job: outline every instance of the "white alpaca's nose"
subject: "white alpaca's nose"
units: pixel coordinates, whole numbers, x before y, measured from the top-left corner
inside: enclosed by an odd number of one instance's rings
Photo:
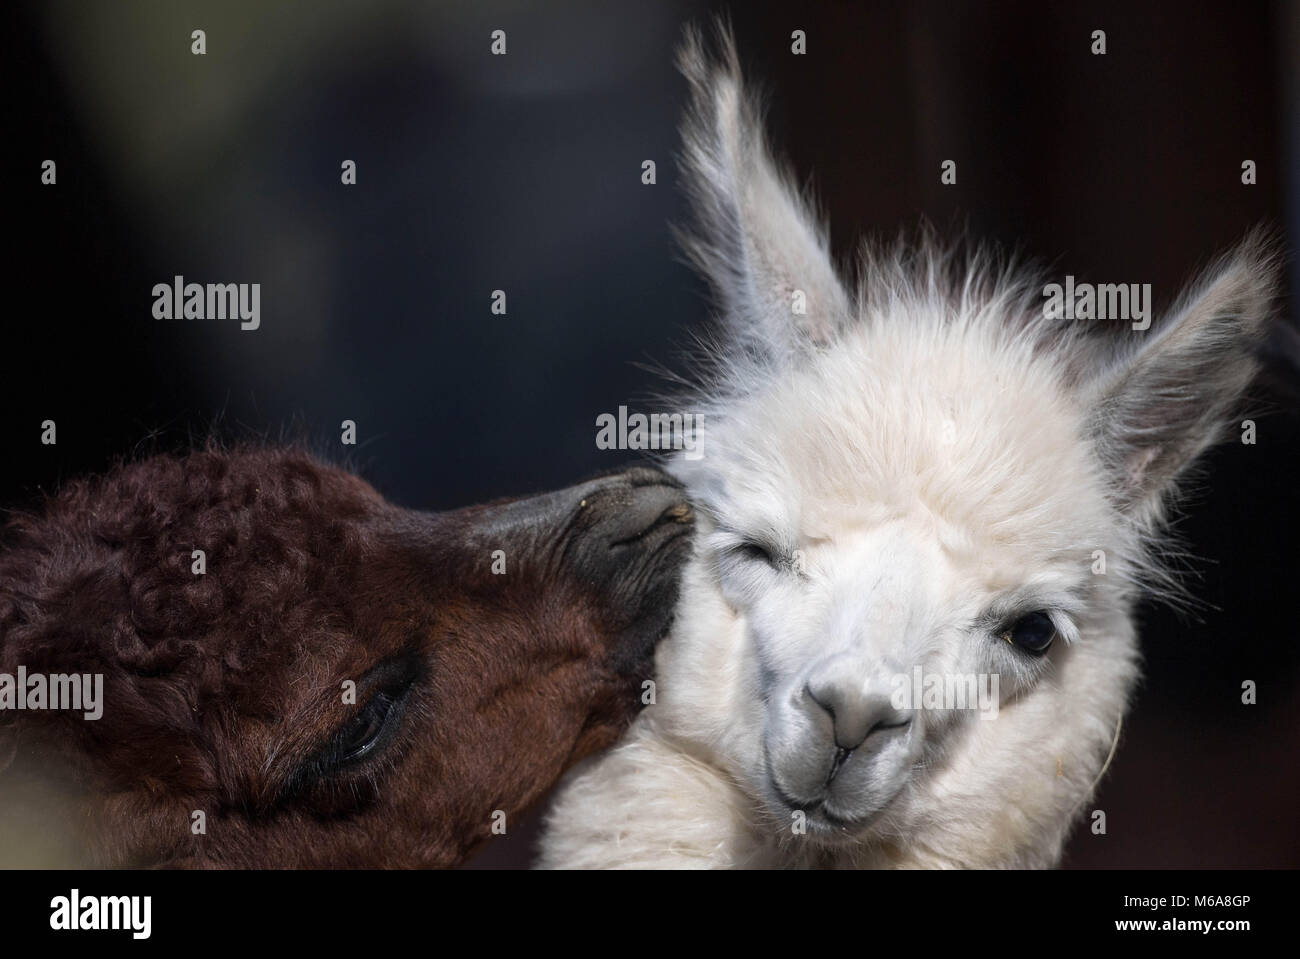
[[[861,681],[838,671],[834,674],[815,675],[806,683],[804,691],[812,709],[819,709],[829,717],[831,735],[837,749],[843,752],[840,761],[869,740],[881,740],[901,734],[911,722],[912,712],[895,708],[889,691],[868,685],[865,689]]]

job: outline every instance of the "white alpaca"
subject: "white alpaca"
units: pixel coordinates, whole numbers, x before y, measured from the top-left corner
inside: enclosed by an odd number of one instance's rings
[[[685,131],[687,165],[700,224],[688,247],[716,289],[728,334],[705,390],[703,458],[673,463],[698,505],[699,533],[672,634],[658,648],[656,697],[621,744],[571,774],[548,819],[541,864],[552,867],[1041,867],[1053,865],[1111,753],[1139,664],[1131,609],[1141,592],[1173,590],[1152,554],[1174,482],[1222,432],[1255,370],[1252,349],[1268,321],[1272,266],[1262,243],[1250,242],[1207,273],[1160,323],[1104,338],[1044,316],[1043,282],[978,256],[963,264],[931,243],[863,254],[856,297],[840,286],[816,218],[772,163],[726,36],[716,61],[693,35],[681,56],[694,96]],[[924,678],[998,677],[997,716],[944,701],[899,704],[918,666]]]

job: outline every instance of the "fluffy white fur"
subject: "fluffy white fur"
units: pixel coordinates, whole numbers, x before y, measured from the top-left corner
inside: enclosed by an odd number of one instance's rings
[[[923,237],[915,244],[862,253],[853,295],[839,281],[816,218],[769,157],[728,36],[721,32],[717,58],[693,34],[681,57],[694,97],[684,134],[697,226],[687,246],[715,287],[727,334],[714,349],[700,404],[708,411],[702,459],[673,464],[699,505],[700,529],[672,634],[659,648],[657,697],[620,745],[571,774],[549,816],[541,863],[551,867],[1042,867],[1054,864],[1104,765],[1139,669],[1131,607],[1141,591],[1171,592],[1154,548],[1174,482],[1225,427],[1255,369],[1252,347],[1267,320],[1272,268],[1263,244],[1254,239],[1220,262],[1152,329],[1102,338],[1042,317],[1042,280],[979,253],[963,257]],[[890,677],[918,666],[928,674],[998,674],[1002,708],[993,721],[968,710],[922,709],[902,718],[885,703]],[[1045,656],[1032,656],[1005,639],[1007,624],[1032,611],[1045,611],[1058,637]],[[807,297],[807,314],[791,312],[796,289]]]

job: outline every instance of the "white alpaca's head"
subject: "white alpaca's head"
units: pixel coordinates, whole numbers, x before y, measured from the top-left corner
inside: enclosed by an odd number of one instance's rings
[[[716,293],[724,328],[702,396],[708,425],[701,458],[675,463],[702,515],[695,581],[686,584],[676,642],[664,651],[664,692],[679,732],[711,745],[752,804],[754,819],[779,836],[801,815],[813,845],[884,849],[891,843],[932,843],[934,861],[1044,863],[1056,858],[1071,818],[1102,768],[1138,667],[1130,610],[1140,592],[1171,589],[1152,554],[1165,504],[1186,468],[1221,434],[1256,369],[1252,351],[1268,315],[1271,266],[1262,244],[1252,241],[1214,267],[1148,330],[1103,335],[1043,317],[1043,280],[979,254],[961,257],[930,241],[862,253],[856,289],[841,284],[816,217],[772,161],[727,38],[715,58],[692,36],[681,63],[694,91],[684,153],[698,223],[686,244]],[[917,690],[935,692],[935,676],[948,698],[899,703]],[[958,691],[977,698],[964,709],[951,698]]]

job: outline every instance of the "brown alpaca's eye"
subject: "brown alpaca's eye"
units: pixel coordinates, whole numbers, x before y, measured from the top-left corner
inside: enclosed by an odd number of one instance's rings
[[[404,699],[404,690],[384,689],[375,694],[357,716],[353,719],[339,736],[336,766],[359,760],[371,753],[384,737]]]
[[[418,657],[409,656],[387,662],[372,670],[362,685],[374,691],[356,713],[343,724],[324,746],[303,764],[291,785],[294,789],[341,774],[355,766],[360,766],[378,755],[397,738],[414,687],[422,672]]]
[[[1058,632],[1050,616],[1044,611],[1035,611],[1019,618],[1003,629],[1001,636],[1007,642],[1033,655],[1042,655],[1050,648]]]

